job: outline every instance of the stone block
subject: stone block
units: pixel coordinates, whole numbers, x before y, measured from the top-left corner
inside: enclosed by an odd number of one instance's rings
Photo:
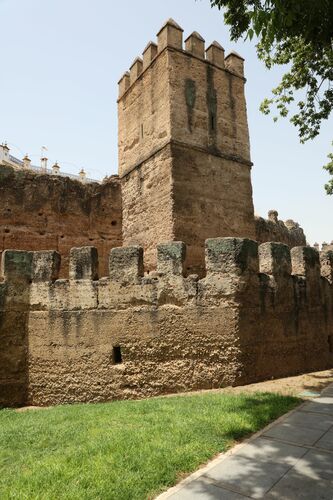
[[[19,251],[15,250],[6,250],[2,253],[1,266],[1,275],[5,280],[10,281],[28,281],[31,279],[32,269],[32,260],[33,256],[32,252]]]
[[[259,246],[259,254],[260,272],[265,273],[271,275],[291,275],[292,268],[290,250],[288,246],[281,243],[270,242],[264,243]]]
[[[172,47],[178,49],[182,49],[182,44],[183,30],[174,20],[170,18],[161,28],[157,35],[158,41],[158,52],[160,52],[166,47]]]
[[[239,275],[246,272],[257,273],[259,272],[258,244],[254,241],[249,239],[235,238],[216,238],[212,239],[207,239],[205,243],[206,269],[208,273],[235,274]]]
[[[123,247],[113,248],[110,253],[109,262],[109,270],[110,280],[124,284],[136,284],[143,275],[143,251],[142,247],[136,246],[132,246],[130,247]]]
[[[332,284],[333,284],[333,253],[332,249],[327,251],[321,251],[320,255],[321,275],[325,278]]]
[[[186,245],[182,242],[170,242],[166,243],[160,244],[157,247],[157,272],[161,274],[168,275],[183,275],[184,271],[184,265],[186,254]]]
[[[37,281],[53,281],[59,278],[60,267],[61,261],[61,257],[59,253],[55,251],[39,251],[33,252],[32,267],[32,280],[36,282]]]
[[[292,271],[293,274],[303,276],[307,279],[312,280],[316,280],[319,284],[320,274],[320,265],[319,254],[317,250],[311,247],[302,246],[298,246],[291,249]]]
[[[88,246],[86,247],[76,248],[72,248],[70,252],[69,273],[69,278],[72,280],[79,280],[83,279],[98,280],[98,253],[96,248]]]
[[[224,59],[224,53],[225,53],[224,49],[218,42],[214,41],[206,50],[206,59],[210,62],[222,68],[224,68],[225,64]]]

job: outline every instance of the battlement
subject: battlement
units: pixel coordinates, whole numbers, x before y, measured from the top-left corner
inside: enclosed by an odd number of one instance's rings
[[[136,81],[165,49],[177,50],[188,56],[197,58],[217,67],[223,69],[243,78],[244,76],[244,60],[240,55],[233,51],[225,57],[225,52],[223,47],[215,40],[206,48],[204,39],[199,33],[195,31],[188,36],[183,43],[183,30],[173,19],[169,19],[164,24],[157,34],[157,43],[149,42],[142,54],[142,59],[137,57],[128,71],[121,78],[119,82],[119,98],[121,98]]]
[[[138,246],[112,249],[109,256],[107,277],[98,278],[98,254],[94,247],[73,248],[70,253],[69,279],[59,279],[60,256],[56,251],[30,252],[7,250],[2,255],[2,271],[3,281],[0,285],[0,332],[3,348],[0,354],[0,404],[52,404],[79,401],[102,401],[118,398],[139,397],[170,392],[239,384],[302,372],[323,369],[333,365],[333,254],[328,252],[320,254],[311,247],[296,247],[290,251],[287,245],[275,243],[258,244],[253,240],[237,238],[213,238],[205,242],[206,276],[200,279],[195,275],[185,276],[186,246],[181,242],[162,243],[157,247],[157,270],[148,275],[143,272],[144,251]]]
[[[55,309],[103,309],[123,307],[132,307],[136,304],[142,304],[158,306],[168,303],[193,306],[211,301],[212,297],[221,300],[234,293],[237,298],[243,297],[247,304],[252,299],[257,304],[260,288],[261,300],[265,301],[265,293],[271,294],[269,279],[262,276],[273,277],[276,282],[283,280],[285,289],[289,286],[307,288],[317,292],[325,281],[328,294],[332,294],[333,262],[333,252],[324,252],[320,255],[316,249],[309,247],[295,247],[291,251],[287,245],[276,243],[264,243],[259,245],[253,240],[234,238],[206,239],[205,252],[206,276],[201,279],[196,275],[185,276],[186,246],[181,242],[160,243],[157,248],[157,270],[150,274],[144,274],[144,253],[142,248],[138,246],[113,248],[110,252],[108,263],[108,277],[98,278],[98,253],[95,247],[74,248],[70,251],[69,272],[69,279],[59,279],[60,263],[61,257],[56,251],[28,252],[7,250],[3,253],[2,264],[2,274],[5,282],[20,282],[26,280],[30,287],[30,305],[32,309],[50,310]],[[315,302],[326,299],[309,293]]]
[[[303,230],[298,223],[290,219],[285,221],[279,220],[277,210],[270,210],[268,213],[268,218],[266,219],[256,216],[255,220],[256,240],[261,243],[272,241],[280,242],[286,244],[291,248],[297,246],[306,246],[306,238]]]

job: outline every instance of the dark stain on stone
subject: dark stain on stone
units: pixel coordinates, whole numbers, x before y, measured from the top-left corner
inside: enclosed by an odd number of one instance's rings
[[[217,95],[216,90],[214,87],[214,68],[209,65],[207,65],[206,75],[207,79],[207,90],[206,97],[208,113],[208,129],[209,133],[210,141],[215,145],[217,133]]]
[[[189,129],[192,134],[193,122],[193,114],[196,98],[196,85],[194,81],[190,79],[186,79],[185,84],[185,94],[187,110],[188,126]]]

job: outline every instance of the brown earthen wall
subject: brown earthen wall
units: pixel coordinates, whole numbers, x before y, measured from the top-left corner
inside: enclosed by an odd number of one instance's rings
[[[0,167],[0,255],[4,249],[40,250],[55,249],[62,255],[62,264],[61,275],[65,277],[68,273],[68,260],[69,252],[72,247],[86,245],[95,245],[98,249],[101,261],[100,274],[107,274],[106,262],[109,249],[122,244],[121,188],[118,178],[114,177],[102,184],[93,183],[83,184],[69,178],[35,174],[31,172],[16,171],[8,167]]]

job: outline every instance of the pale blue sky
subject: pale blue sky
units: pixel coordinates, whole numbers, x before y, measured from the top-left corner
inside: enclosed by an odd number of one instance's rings
[[[293,218],[303,226],[310,243],[333,240],[331,220],[333,198],[325,195],[323,186],[329,177],[322,169],[332,138],[332,119],[323,126],[321,136],[315,141],[303,146],[299,144],[296,130],[285,120],[274,124],[271,118],[263,116],[258,110],[261,100],[278,81],[279,71],[267,72],[257,59],[253,43],[231,43],[228,30],[219,11],[210,9],[209,0],[121,0],[0,0],[1,44],[1,67],[0,90],[1,99],[0,142],[7,139],[14,155],[20,157],[27,152],[37,164],[42,144],[47,146],[50,163],[58,160],[64,170],[75,173],[83,166],[90,177],[98,178],[117,172],[117,83],[119,78],[155,35],[165,20],[171,16],[183,27],[185,36],[196,30],[203,36],[208,44],[215,39],[228,51],[235,49],[246,58],[247,96],[253,166],[252,173],[256,214],[265,215],[269,209],[277,209],[281,219]]]

